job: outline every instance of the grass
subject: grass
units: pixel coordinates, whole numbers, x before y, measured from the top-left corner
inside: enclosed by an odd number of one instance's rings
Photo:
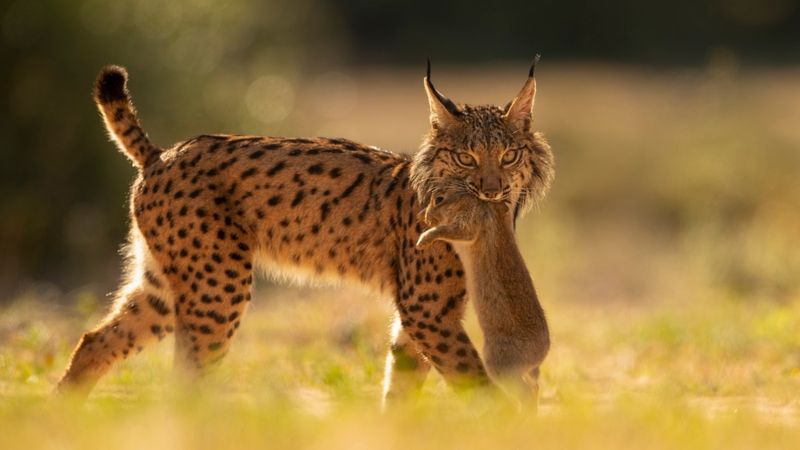
[[[190,387],[171,377],[171,343],[167,340],[117,367],[98,387],[85,405],[51,399],[50,392],[81,332],[95,324],[106,302],[88,293],[55,294],[42,286],[20,296],[0,310],[0,448],[316,448],[688,448],[785,448],[800,439],[800,252],[795,251],[800,235],[800,192],[796,178],[799,165],[800,73],[792,69],[741,73],[734,70],[651,72],[633,69],[564,65],[541,71],[535,124],[550,136],[557,158],[557,181],[547,202],[519,226],[520,243],[551,323],[553,347],[543,367],[539,417],[512,414],[488,400],[468,402],[455,397],[433,373],[419,399],[382,415],[377,412],[391,310],[389,302],[349,288],[317,290],[280,288],[262,283],[228,357],[200,386]],[[418,72],[360,71],[352,109],[329,119],[285,130],[289,134],[333,134],[400,150],[414,148],[426,125]],[[477,72],[440,71],[441,88],[456,100],[503,103],[521,82],[517,68],[487,68]],[[299,96],[298,105],[309,108],[322,99]],[[472,315],[466,323],[472,337],[480,334]]]

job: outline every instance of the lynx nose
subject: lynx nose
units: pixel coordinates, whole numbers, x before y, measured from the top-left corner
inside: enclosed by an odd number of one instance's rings
[[[494,181],[492,182],[484,182],[481,187],[480,191],[485,200],[498,200],[503,192],[502,187],[499,181]]]
[[[502,192],[503,191],[499,189],[495,190],[488,190],[484,189],[481,193],[484,200],[495,201],[500,199]]]

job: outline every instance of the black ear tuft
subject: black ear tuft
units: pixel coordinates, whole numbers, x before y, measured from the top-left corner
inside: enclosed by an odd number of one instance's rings
[[[128,76],[124,67],[110,65],[103,68],[97,78],[94,89],[94,98],[98,103],[105,104],[118,100],[127,100],[126,84]]]
[[[458,107],[448,98],[443,95],[436,89],[432,83],[431,78],[431,67],[430,58],[428,58],[427,65],[427,75],[425,81],[430,91],[433,95],[438,101],[448,112],[454,116],[459,116],[462,114]]]
[[[532,65],[529,71],[529,78],[533,78],[534,77],[535,69],[537,64],[540,60],[541,59],[541,55],[537,53],[534,58]]]

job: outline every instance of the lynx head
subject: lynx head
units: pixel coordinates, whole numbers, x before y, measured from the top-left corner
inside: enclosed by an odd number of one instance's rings
[[[456,105],[433,86],[430,75],[430,60],[424,84],[430,107],[430,129],[413,161],[411,172],[411,181],[421,203],[425,206],[438,192],[465,190],[482,200],[507,202],[512,209],[515,217],[528,210],[545,195],[554,176],[553,157],[549,146],[541,134],[531,130],[536,85],[534,70],[538,58],[537,54],[526,82],[516,98],[503,108],[491,105]]]

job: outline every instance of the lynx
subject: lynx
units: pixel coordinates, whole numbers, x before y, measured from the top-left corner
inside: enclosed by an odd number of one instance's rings
[[[189,374],[201,374],[224,356],[250,302],[254,270],[288,273],[296,277],[351,281],[373,289],[378,295],[391,296],[396,310],[384,384],[384,399],[404,396],[421,384],[432,366],[455,388],[491,384],[479,356],[462,325],[467,290],[462,263],[451,245],[439,241],[423,251],[414,246],[424,228],[417,216],[442,180],[460,179],[465,190],[479,198],[508,203],[516,219],[547,191],[552,177],[552,154],[543,136],[530,130],[535,84],[532,70],[520,94],[507,107],[456,105],[432,87],[429,64],[424,83],[430,106],[431,129],[415,157],[388,152],[340,138],[296,138],[226,135],[201,135],[164,149],[152,143],[138,121],[128,90],[126,69],[116,66],[104,67],[95,83],[94,98],[111,137],[139,171],[130,195],[131,228],[127,248],[127,271],[109,314],[98,326],[81,337],[57,389],[85,395],[115,363],[142,350],[145,346],[174,332],[176,366]]]

